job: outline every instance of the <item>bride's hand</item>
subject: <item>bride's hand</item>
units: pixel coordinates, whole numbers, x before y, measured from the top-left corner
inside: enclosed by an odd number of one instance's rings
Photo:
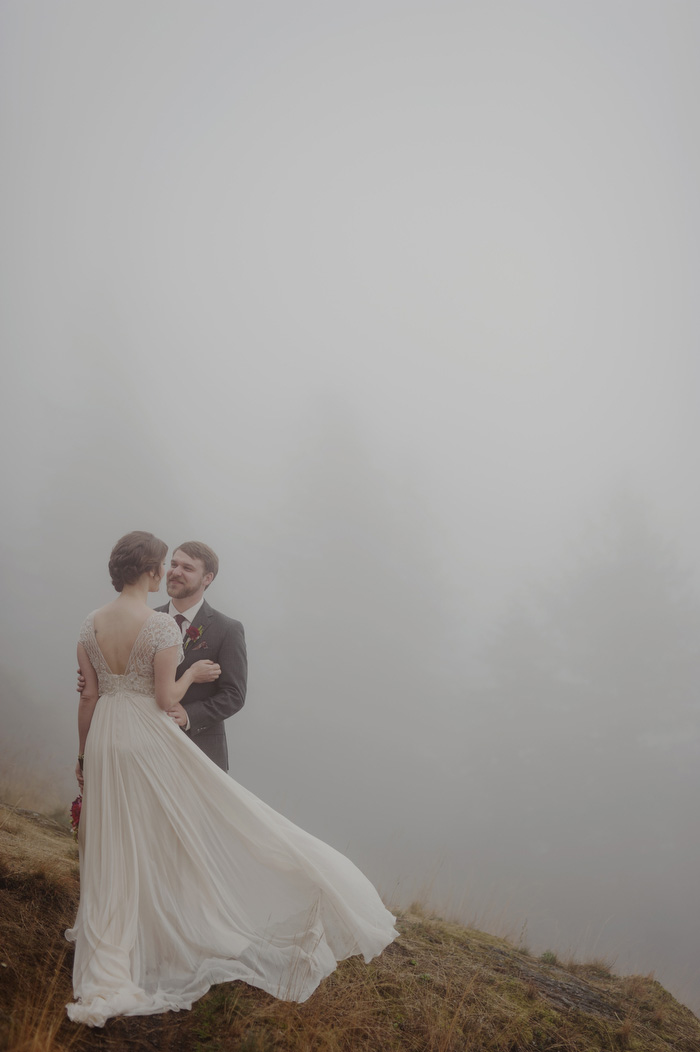
[[[219,665],[209,660],[199,660],[191,666],[192,675],[194,683],[210,683],[217,679],[221,673],[221,669]]]

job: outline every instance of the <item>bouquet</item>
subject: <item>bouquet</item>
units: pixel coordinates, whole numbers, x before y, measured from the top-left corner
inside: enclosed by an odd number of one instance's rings
[[[82,804],[82,794],[79,794],[77,798],[73,802],[70,809],[71,827],[75,841],[77,840]]]

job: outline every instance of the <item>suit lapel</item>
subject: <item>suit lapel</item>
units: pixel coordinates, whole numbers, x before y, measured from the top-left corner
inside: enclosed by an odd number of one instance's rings
[[[214,612],[207,602],[204,600],[194,620],[193,624],[196,629],[202,628],[201,633],[197,640],[191,640],[187,646],[187,635],[183,641],[185,660],[196,650],[197,645],[201,640],[214,619]],[[154,608],[158,612],[169,613],[169,601],[166,605]]]
[[[201,633],[196,640],[192,640],[189,644],[185,646],[185,658],[189,657],[190,654],[195,653],[198,645],[201,642],[213,619],[213,611],[205,599],[192,624],[194,628],[199,630],[201,626]],[[184,641],[187,643],[187,636]]]

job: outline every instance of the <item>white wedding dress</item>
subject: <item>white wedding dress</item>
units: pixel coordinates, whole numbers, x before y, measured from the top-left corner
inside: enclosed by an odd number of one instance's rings
[[[97,1027],[116,1015],[141,1015],[188,1008],[214,984],[239,979],[285,1000],[305,1001],[341,959],[360,953],[368,962],[397,937],[393,916],[386,910],[373,886],[347,858],[281,816],[229,777],[203,754],[155,703],[153,660],[158,649],[181,644],[179,628],[167,613],[154,613],[144,622],[123,675],[112,674],[98,646],[90,614],[79,636],[97,673],[100,693],[85,746],[83,804],[79,832],[81,891],[76,923],[65,935],[75,943],[74,992],[77,1001],[66,1006],[70,1019]]]

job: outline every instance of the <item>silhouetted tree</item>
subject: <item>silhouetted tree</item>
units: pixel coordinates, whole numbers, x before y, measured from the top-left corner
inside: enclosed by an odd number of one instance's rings
[[[558,582],[518,603],[494,634],[486,655],[490,683],[472,697],[475,708],[489,714],[482,727],[499,729],[488,743],[483,733],[473,747],[494,757],[493,765],[508,773],[490,794],[491,817],[532,856],[535,869],[542,852],[552,858],[565,843],[575,856],[581,850],[611,866],[623,843],[629,844],[627,862],[649,864],[661,844],[671,845],[674,860],[686,854],[698,784],[700,737],[698,730],[700,667],[700,608],[695,582],[680,564],[670,545],[656,534],[643,503],[627,493],[616,498],[597,523],[584,533],[576,566]]]

